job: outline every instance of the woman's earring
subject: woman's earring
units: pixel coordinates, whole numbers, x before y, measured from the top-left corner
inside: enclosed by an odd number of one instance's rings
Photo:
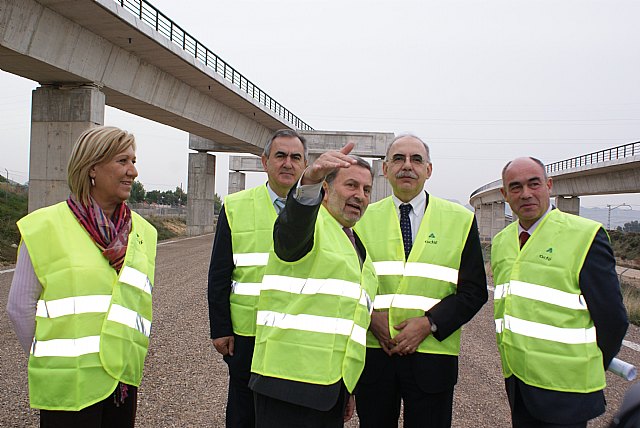
[[[91,186],[95,187],[95,178],[91,177],[90,178]]]

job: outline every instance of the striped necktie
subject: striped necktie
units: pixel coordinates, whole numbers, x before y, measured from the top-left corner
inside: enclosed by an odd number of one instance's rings
[[[286,202],[286,198],[281,198],[279,197],[275,199],[274,204],[275,209],[278,214],[282,211],[284,207]]]

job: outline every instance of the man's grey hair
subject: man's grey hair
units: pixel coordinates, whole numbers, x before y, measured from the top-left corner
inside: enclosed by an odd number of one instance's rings
[[[545,164],[540,160],[536,158],[532,157],[526,157],[529,159],[533,161],[541,167],[543,172],[543,177],[545,181],[548,180],[548,177]],[[503,167],[501,175],[504,186],[504,178],[506,171],[513,161],[514,160],[510,161]]]
[[[356,164],[351,166],[359,166],[366,169],[370,172],[373,181],[374,174],[371,165],[367,161],[360,157],[356,155],[347,155],[352,159],[356,160]],[[335,179],[340,168],[336,168],[329,174],[325,178],[325,180],[330,186]]]
[[[414,138],[420,142],[424,145],[426,151],[427,157],[426,161],[431,164],[430,154],[430,150],[427,144],[419,137],[414,134],[408,133],[402,133],[404,134],[397,135],[388,146],[385,157],[385,161],[389,161],[389,155],[391,148],[395,142],[402,138],[409,137]]]
[[[303,146],[304,152],[304,159],[307,160],[308,158],[308,148],[306,139],[296,131],[291,129],[281,129],[274,132],[274,133],[266,144],[263,151],[263,155],[268,158],[270,155],[270,151],[272,144],[275,139],[279,137],[298,138],[301,142]]]

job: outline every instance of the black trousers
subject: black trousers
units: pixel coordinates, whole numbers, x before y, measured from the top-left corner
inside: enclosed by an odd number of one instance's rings
[[[116,404],[115,392],[105,399],[97,403],[78,411],[64,411],[40,410],[40,428],[134,428],[137,406],[137,387],[128,385],[127,388],[127,396],[122,403]]]
[[[566,424],[549,423],[536,418],[529,411],[523,400],[522,395],[519,391],[518,384],[517,382],[506,382],[506,390],[511,410],[512,428],[586,428],[588,421]]]
[[[424,391],[417,382],[410,356],[405,357],[401,356],[388,357],[382,350],[369,348],[367,352],[366,368],[367,376],[361,378],[356,390],[356,406],[361,428],[386,428],[397,427],[402,400],[404,404],[404,428],[451,428],[454,385],[447,387],[443,390],[432,392]]]
[[[226,428],[254,428],[255,424],[255,412],[253,392],[249,389],[248,384],[250,376],[251,363],[255,344],[255,338],[251,337],[234,335],[234,356],[225,356],[224,359],[228,366],[229,372],[229,384],[227,405],[226,412]]]
[[[344,411],[348,396],[344,387],[343,387],[336,403],[332,408],[327,411],[322,411],[276,399],[259,393],[255,393],[256,419],[256,428],[340,428],[344,426]]]

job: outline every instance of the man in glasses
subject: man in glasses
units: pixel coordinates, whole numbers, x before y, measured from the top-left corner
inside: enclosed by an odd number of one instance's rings
[[[362,427],[384,427],[397,426],[402,401],[404,405],[404,427],[451,427],[454,386],[457,381],[461,326],[470,320],[487,300],[486,278],[476,222],[472,213],[460,205],[430,195],[424,189],[425,181],[431,177],[432,169],[428,146],[415,135],[402,135],[395,138],[387,150],[383,171],[393,190],[393,195],[372,205],[356,228],[373,260],[380,281],[368,334],[366,364],[356,392],[356,405]]]

